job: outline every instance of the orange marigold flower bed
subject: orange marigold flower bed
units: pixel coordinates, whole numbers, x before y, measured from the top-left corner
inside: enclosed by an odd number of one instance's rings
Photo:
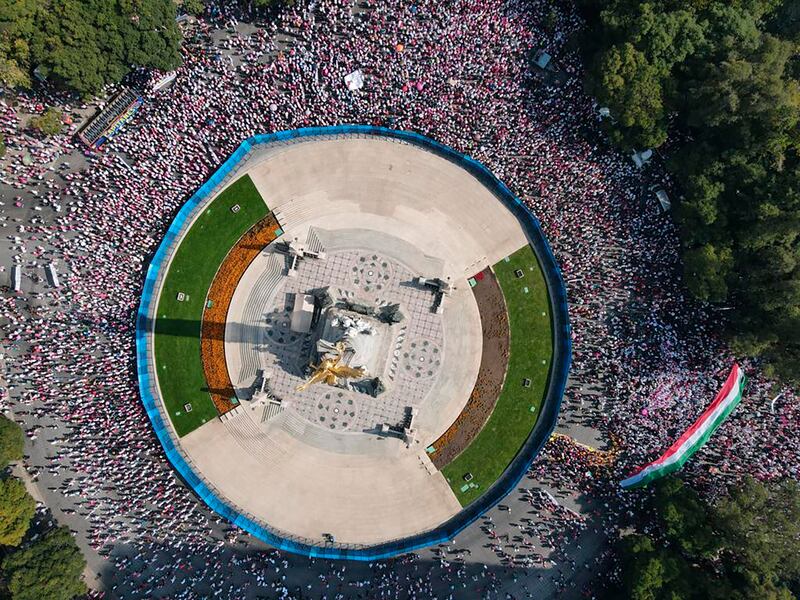
[[[232,400],[236,395],[228,372],[224,347],[226,318],[234,292],[243,274],[262,249],[277,238],[276,233],[280,226],[275,216],[271,213],[247,231],[231,249],[216,274],[209,290],[202,318],[201,335],[201,359],[210,395],[220,416],[236,406]]]

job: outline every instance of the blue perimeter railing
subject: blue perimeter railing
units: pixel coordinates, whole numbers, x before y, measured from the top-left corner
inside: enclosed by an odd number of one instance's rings
[[[242,529],[278,549],[311,557],[368,561],[387,558],[451,540],[515,489],[552,433],[556,425],[571,363],[571,339],[566,292],[560,270],[538,221],[519,199],[481,163],[442,144],[415,133],[373,126],[345,125],[329,127],[314,127],[257,135],[245,140],[183,206],[168,229],[148,268],[136,321],[137,369],[142,402],[168,459],[184,480],[210,508]],[[238,511],[215,493],[211,486],[195,473],[180,450],[154,396],[155,378],[151,370],[148,323],[154,317],[157,299],[152,295],[167,261],[169,250],[176,243],[193,211],[222,183],[257,146],[297,141],[304,138],[323,137],[329,139],[341,136],[378,136],[409,143],[431,151],[461,166],[495,194],[521,222],[543,270],[547,284],[553,320],[554,354],[546,397],[538,419],[525,443],[497,481],[492,484],[484,494],[448,520],[430,531],[389,542],[361,547],[318,546],[272,530]]]

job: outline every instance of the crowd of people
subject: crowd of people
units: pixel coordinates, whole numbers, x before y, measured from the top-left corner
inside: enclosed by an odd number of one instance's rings
[[[0,227],[30,284],[22,294],[3,293],[0,308],[8,396],[2,407],[25,425],[33,449],[26,465],[30,476],[65,499],[60,516],[75,526],[82,542],[107,558],[98,597],[357,597],[384,598],[531,597],[538,584],[590,597],[598,582],[580,582],[608,558],[604,541],[614,537],[621,522],[635,517],[647,492],[623,492],[617,487],[620,477],[666,448],[714,396],[734,359],[720,334],[724,312],[693,302],[681,284],[676,230],[647,190],[654,183],[673,188],[657,164],[642,170],[603,141],[597,105],[582,90],[582,65],[570,41],[582,25],[572,5],[541,0],[365,0],[311,0],[283,10],[274,22],[252,26],[228,2],[185,26],[184,63],[170,87],[150,95],[132,123],[100,152],[82,154],[80,170],[63,160],[76,154],[74,128],[48,141],[25,132],[22,119],[53,99],[27,95],[0,102],[0,124],[9,150],[0,181],[20,195],[5,197]],[[245,137],[307,125],[376,124],[419,132],[482,161],[536,213],[560,263],[568,293],[574,341],[572,374],[561,417],[562,429],[581,428],[615,442],[615,461],[599,461],[592,452],[562,440],[549,443],[496,525],[489,515],[453,545],[372,564],[327,563],[266,550],[205,508],[177,479],[163,455],[138,398],[134,356],[134,320],[147,262],[179,206]],[[790,430],[799,417],[797,395],[761,377],[757,363],[743,362],[751,380],[741,406],[684,471],[688,480],[711,495],[744,472],[765,479],[799,475],[800,439]],[[557,73],[538,71],[532,57],[542,48],[555,57]],[[48,287],[37,272],[51,262],[61,271],[61,288]],[[358,68],[365,74],[364,88],[350,92],[343,77]]]

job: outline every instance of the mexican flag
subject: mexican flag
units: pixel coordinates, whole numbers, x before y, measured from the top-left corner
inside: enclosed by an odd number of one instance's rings
[[[714,432],[730,414],[740,402],[746,379],[744,371],[735,363],[722,388],[714,400],[699,417],[675,442],[664,454],[654,461],[637,469],[634,473],[620,483],[621,487],[628,488],[643,486],[657,479],[680,469],[691,456],[705,444]]]

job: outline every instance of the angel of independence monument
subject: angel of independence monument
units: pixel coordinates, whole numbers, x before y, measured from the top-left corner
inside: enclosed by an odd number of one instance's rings
[[[180,211],[150,268],[137,319],[137,363],[142,401],[171,462],[213,510],[271,545],[305,555],[373,560],[451,539],[514,488],[554,428],[569,366],[569,331],[563,282],[535,218],[482,165],[435,142],[407,132],[351,126],[259,136],[247,141]],[[172,335],[157,325],[200,320],[200,337]],[[214,261],[196,264],[197,248],[206,243],[215,250]],[[208,244],[208,231],[220,228],[220,244]],[[185,364],[200,342],[200,361]],[[181,275],[203,265],[191,282]]]
[[[402,379],[398,380],[397,373],[401,357],[407,364],[409,356],[401,356],[400,348],[405,335],[407,314],[413,315],[421,309],[419,302],[405,308],[395,292],[392,269],[388,259],[376,255],[360,256],[348,274],[352,287],[332,286],[327,280],[331,275],[325,265],[328,257],[316,231],[312,230],[305,245],[294,240],[275,244],[275,252],[283,255],[287,265],[286,276],[295,281],[313,262],[318,278],[284,295],[284,307],[289,318],[278,325],[290,339],[302,339],[300,350],[288,361],[278,361],[263,369],[254,384],[250,403],[264,407],[264,420],[299,401],[296,393],[328,386],[339,396],[348,395],[348,402],[380,402],[380,397],[389,392],[402,392]],[[433,315],[443,315],[445,298],[451,290],[449,283],[441,279],[416,276],[399,284],[415,289],[418,297],[428,297],[423,309]],[[401,420],[376,423],[372,433],[399,437],[409,446],[415,441],[414,406],[405,406]],[[422,352],[412,357],[418,369],[424,369],[428,360],[434,368],[442,362],[436,347],[430,353]],[[286,380],[300,374],[305,380],[289,390],[293,393],[281,394],[276,388],[287,388]],[[330,419],[343,419],[352,414],[346,406],[333,407]]]

